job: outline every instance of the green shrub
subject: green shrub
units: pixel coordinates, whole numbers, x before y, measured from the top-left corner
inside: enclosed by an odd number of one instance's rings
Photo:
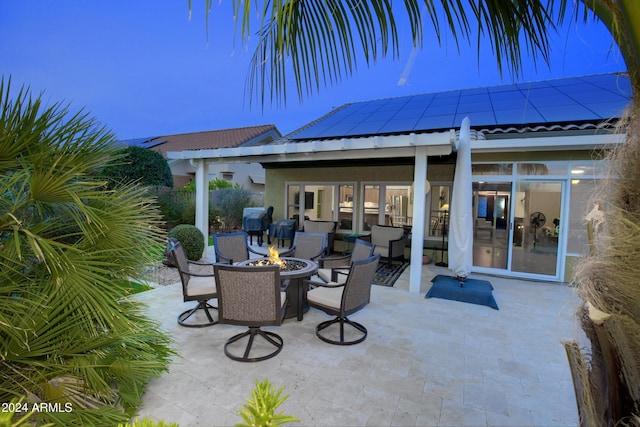
[[[156,198],[156,201],[165,224],[166,229],[169,230],[179,224],[190,223],[195,223],[195,199],[189,192],[177,191],[169,187],[163,186],[153,186],[147,188],[148,193]],[[192,211],[193,215],[189,216],[188,213]]]
[[[228,181],[221,178],[216,178],[209,181],[208,184],[208,190],[215,190],[231,188],[239,189],[242,188],[242,185],[238,183],[232,183]],[[191,180],[189,184],[185,185],[182,190],[195,192],[196,188],[194,180]]]
[[[178,423],[166,422],[163,420],[156,421],[145,417],[146,418],[135,420],[126,424],[119,424],[118,427],[179,427]]]
[[[164,186],[173,188],[173,177],[169,166],[165,158],[159,153],[149,149],[135,146],[131,146],[122,150],[124,157],[115,161],[108,163],[101,173],[103,177],[108,181],[108,187],[113,188],[119,184],[124,183],[128,183],[134,181],[140,185],[145,186]]]
[[[217,208],[221,213],[221,218],[224,224],[224,228],[227,230],[231,230],[243,227],[242,226],[243,209],[246,207],[250,207],[254,206],[251,192],[241,188],[229,188],[227,189],[218,190],[214,192],[214,202]]]
[[[236,424],[236,427],[254,427],[279,426],[287,423],[300,422],[297,418],[276,411],[281,404],[288,398],[288,395],[281,396],[285,386],[281,386],[278,390],[265,378],[262,382],[256,381],[256,385],[252,391],[251,396],[238,413],[242,418],[244,422]]]
[[[202,258],[202,256],[204,249],[204,236],[200,230],[193,225],[185,224],[180,224],[169,231],[168,236],[176,238],[180,242],[184,249],[187,257],[190,260],[196,261]]]

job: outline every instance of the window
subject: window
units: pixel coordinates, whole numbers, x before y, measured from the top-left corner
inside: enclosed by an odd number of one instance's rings
[[[339,199],[338,229],[341,230],[353,231],[354,220],[353,222],[354,214],[353,204],[354,200],[354,185],[338,185]]]
[[[388,219],[387,223],[396,227],[409,226],[412,224],[413,207],[410,202],[411,198],[411,186],[407,185],[387,185],[385,193],[385,219]]]
[[[362,206],[363,220],[361,230],[365,231],[369,231],[373,225],[384,225],[401,227],[404,226],[410,226],[412,222],[413,207],[411,204],[411,187],[409,183],[404,184],[367,184],[363,186],[363,202]]]
[[[430,208],[428,218],[429,223],[428,230],[425,234],[430,237],[439,237],[446,236],[448,225],[448,217],[450,208],[449,204],[451,199],[451,184],[432,184],[430,194]]]
[[[578,255],[584,255],[588,254],[588,240],[586,214],[590,212],[595,206],[592,199],[594,194],[596,194],[596,181],[592,179],[573,179],[571,182],[570,205],[570,213],[567,247],[567,252]]]
[[[379,211],[380,199],[380,185],[365,185],[363,191],[363,223],[362,230],[367,231],[371,230],[371,226],[379,224],[379,217],[380,209]]]
[[[324,221],[338,221],[338,230],[353,231],[353,222],[354,184],[333,184],[293,183],[287,185],[286,202],[287,209],[286,213],[288,218],[297,219],[299,229],[305,219]]]
[[[291,219],[299,217],[300,207],[300,200],[299,196],[300,192],[300,185],[287,185],[287,208],[286,212],[287,218]]]
[[[496,164],[472,164],[472,175],[511,175],[513,170],[513,165],[510,163],[500,163]]]
[[[548,161],[550,162],[527,163],[517,163],[517,173],[521,175],[561,175],[563,176],[567,175],[568,167],[568,162],[560,161]]]

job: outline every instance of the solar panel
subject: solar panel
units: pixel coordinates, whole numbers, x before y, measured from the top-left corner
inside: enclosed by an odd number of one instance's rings
[[[466,89],[352,103],[338,109],[321,120],[289,136],[293,140],[299,140],[367,136],[389,133],[401,133],[458,128],[465,116],[469,116],[472,126],[513,126],[543,123],[558,123],[605,119],[618,116],[630,100],[632,89],[627,77],[616,73],[602,75],[586,76],[554,80],[511,84],[491,87]]]

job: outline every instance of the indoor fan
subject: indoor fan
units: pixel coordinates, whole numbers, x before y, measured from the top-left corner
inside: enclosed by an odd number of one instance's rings
[[[530,225],[534,230],[534,237],[533,246],[535,250],[535,248],[537,240],[537,229],[543,227],[546,222],[546,216],[541,212],[535,212],[531,214],[530,219]]]

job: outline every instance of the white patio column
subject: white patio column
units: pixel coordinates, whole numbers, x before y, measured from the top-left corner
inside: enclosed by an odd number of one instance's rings
[[[421,286],[422,267],[424,232],[425,216],[426,189],[427,173],[427,147],[420,146],[416,148],[414,174],[414,192],[411,246],[410,273],[409,284],[409,291],[413,293],[419,293]]]
[[[204,251],[203,256],[205,256],[208,243],[208,238],[209,226],[208,222],[209,200],[208,177],[206,159],[197,159],[195,164],[196,168],[195,182],[196,186],[196,202],[195,225],[204,235],[205,250]]]

